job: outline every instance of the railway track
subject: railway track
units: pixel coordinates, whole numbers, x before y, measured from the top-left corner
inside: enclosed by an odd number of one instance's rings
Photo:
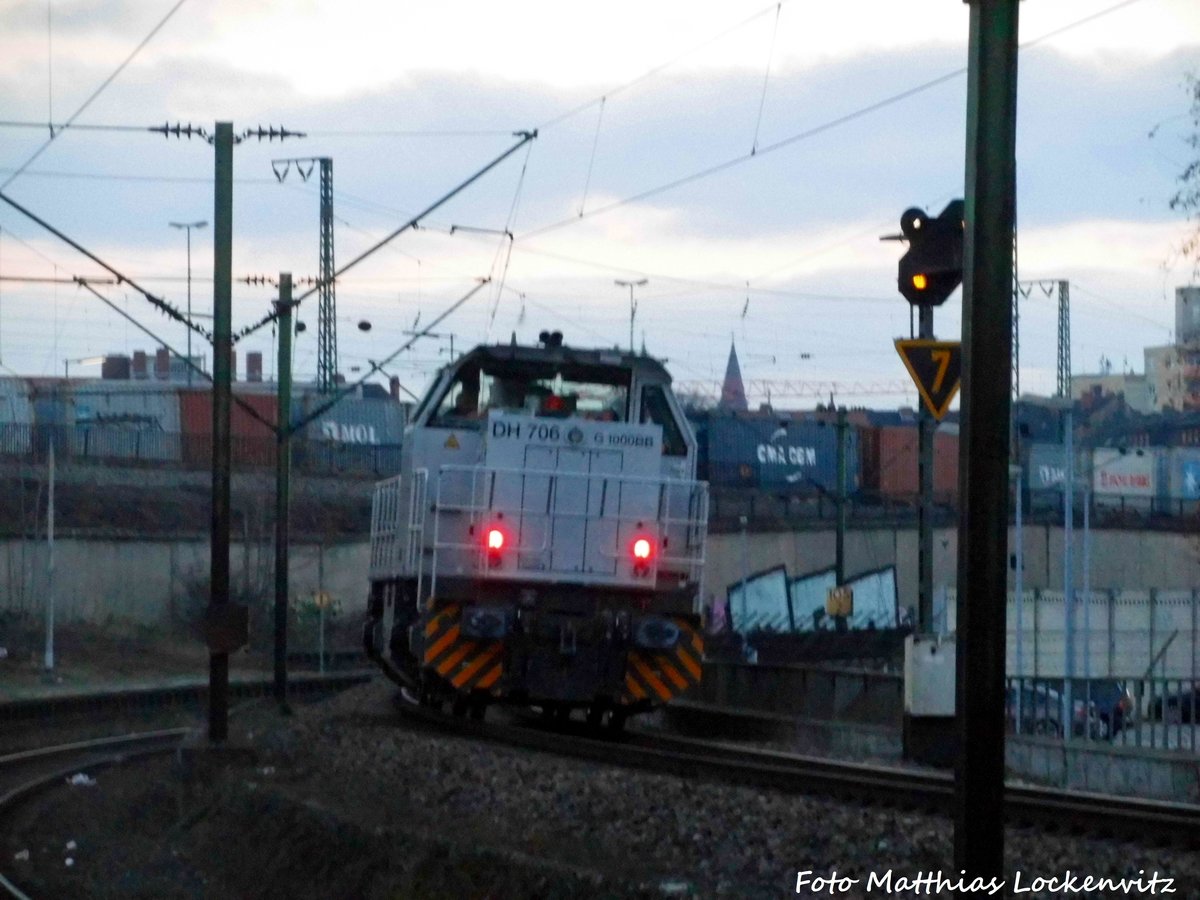
[[[73,778],[89,779],[92,773],[105,768],[173,751],[192,729],[175,728],[115,736],[47,747],[0,756],[0,822],[6,821],[18,805]],[[0,871],[0,891],[17,900],[29,900],[28,896]]]
[[[77,776],[87,777],[98,770],[172,752],[194,728],[179,727],[123,734],[54,745],[0,755],[0,824],[6,821],[18,805]],[[193,682],[187,684],[107,691],[10,703],[0,706],[0,721],[76,719],[96,714],[111,715],[113,711],[145,710],[202,704],[207,698],[207,682]],[[289,696],[298,698],[333,693],[365,682],[376,674],[374,669],[323,675],[292,675],[289,679]],[[229,688],[231,698],[248,699],[271,695],[274,680],[266,678],[234,681]],[[29,900],[28,896],[0,872],[0,896]]]
[[[789,793],[818,794],[846,800],[950,814],[954,804],[954,778],[950,773],[842,761],[634,730],[618,739],[598,737],[581,726],[552,730],[539,720],[523,719],[510,723],[474,721],[452,717],[400,700],[398,706],[405,717],[468,737],[597,762]],[[1200,806],[1013,784],[1007,785],[1005,813],[1007,822],[1061,832],[1200,848]]]
[[[85,693],[14,700],[0,704],[0,722],[7,722],[55,719],[117,711],[126,712],[180,706],[195,706],[207,701],[209,682],[205,679],[173,684],[103,690]],[[378,674],[376,669],[356,669],[327,674],[291,673],[288,679],[288,696],[296,698],[334,692],[363,683]],[[258,678],[240,678],[230,681],[228,691],[230,700],[250,699],[271,695],[274,683],[271,676]]]

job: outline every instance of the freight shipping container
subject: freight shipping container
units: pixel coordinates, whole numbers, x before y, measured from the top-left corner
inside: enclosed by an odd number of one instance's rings
[[[177,390],[163,385],[128,381],[117,383],[101,381],[77,383],[69,387],[67,410],[70,421],[70,450],[76,459],[178,462],[182,460],[182,449],[179,394]]]
[[[351,396],[342,400],[302,429],[293,447],[293,460],[299,469],[309,474],[358,474],[382,478],[399,472],[400,447],[407,418],[405,406],[391,399],[360,398]],[[327,401],[326,397],[309,393],[293,404],[292,421],[300,422]]]
[[[751,487],[781,493],[811,494],[817,492],[835,493],[837,480],[837,428],[823,423],[801,422],[779,417],[714,417],[709,418],[704,433],[707,446],[707,478],[713,485]],[[846,429],[846,491],[854,493],[859,487],[858,447],[857,433],[852,429]]]
[[[918,462],[919,440],[917,428],[904,426],[882,426],[877,429],[864,430],[862,437],[863,455],[862,465],[865,492],[887,499],[908,502],[914,501],[919,493],[919,479]],[[959,439],[956,429],[942,426],[934,434],[934,495],[937,502],[952,502],[957,496]]]
[[[1172,500],[1195,501],[1200,499],[1200,449],[1192,448],[1172,448],[1166,452],[1166,464],[1167,476],[1165,480],[1167,489],[1166,497]]]
[[[28,456],[32,447],[32,435],[34,420],[34,412],[28,385],[23,379],[9,378],[0,378],[0,454],[7,456]]]
[[[1022,446],[1022,460],[1024,484],[1027,490],[1032,492],[1051,491],[1061,494],[1066,477],[1067,466],[1065,445],[1058,443],[1031,443]],[[1078,493],[1090,478],[1092,462],[1090,449],[1076,445],[1074,449],[1074,475]]]
[[[1092,490],[1097,497],[1121,497],[1151,499],[1157,496],[1160,476],[1159,469],[1164,457],[1159,448],[1133,448],[1129,449],[1097,448],[1092,452]]]
[[[256,412],[257,418],[236,402],[231,403],[231,446],[232,462],[235,467],[274,467],[276,458],[276,439],[274,430],[277,420],[275,395],[267,393],[238,391],[236,397]],[[211,390],[179,390],[179,405],[183,436],[183,456],[185,465],[192,468],[208,468],[212,463],[212,422],[213,410]]]

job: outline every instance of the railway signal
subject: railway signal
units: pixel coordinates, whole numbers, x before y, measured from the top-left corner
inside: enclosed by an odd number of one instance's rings
[[[962,283],[963,231],[964,205],[962,199],[952,200],[937,218],[930,217],[922,210],[910,207],[901,217],[902,236],[910,247],[898,263],[898,289],[910,304],[917,306],[940,306]]]
[[[940,421],[945,415],[960,386],[961,366],[961,341],[912,340],[895,340],[896,348],[917,387],[925,407],[934,418]]]

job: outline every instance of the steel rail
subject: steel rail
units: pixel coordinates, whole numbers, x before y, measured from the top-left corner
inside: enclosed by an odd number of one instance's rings
[[[0,822],[5,821],[17,806],[40,793],[62,784],[74,774],[119,765],[133,760],[172,752],[193,728],[175,728],[108,737],[18,752],[0,757]],[[28,900],[28,896],[12,881],[0,872],[0,889],[17,900]],[[46,771],[46,762],[64,757],[71,760],[69,765],[58,765]],[[34,769],[33,775],[20,775],[21,769]]]
[[[950,773],[844,761],[636,730],[618,739],[598,737],[579,728],[552,731],[542,727],[481,722],[451,717],[406,701],[397,704],[405,717],[467,737],[578,759],[787,793],[815,794],[885,806],[920,809],[946,815],[952,812],[954,777]],[[1053,831],[1103,836],[1200,848],[1200,806],[1008,783],[1005,790],[1005,818],[1009,824],[1034,826]]]
[[[208,680],[197,680],[179,684],[104,689],[93,692],[25,698],[0,703],[0,721],[11,721],[54,718],[74,714],[121,708],[145,709],[176,704],[201,703],[207,698]],[[296,693],[303,694],[342,690],[368,681],[376,675],[376,669],[359,669],[325,674],[292,674],[289,679]],[[274,682],[269,674],[259,677],[230,681],[230,698],[256,698],[270,695]]]

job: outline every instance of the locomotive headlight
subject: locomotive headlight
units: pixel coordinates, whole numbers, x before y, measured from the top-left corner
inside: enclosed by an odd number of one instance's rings
[[[641,649],[660,650],[671,650],[681,642],[681,629],[672,619],[656,616],[649,616],[635,620],[633,631],[633,644]]]

